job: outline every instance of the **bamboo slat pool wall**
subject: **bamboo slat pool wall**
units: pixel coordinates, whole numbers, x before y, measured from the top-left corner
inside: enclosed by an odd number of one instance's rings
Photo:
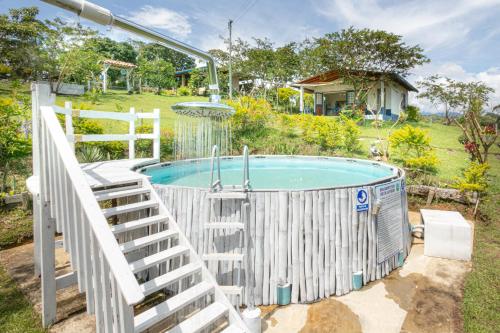
[[[352,278],[354,272],[363,271],[363,285],[385,276],[398,266],[398,254],[377,265],[377,235],[376,220],[372,212],[374,197],[374,185],[369,190],[369,211],[357,212],[354,203],[356,199],[356,188],[346,188],[326,190],[286,191],[257,191],[249,192],[248,199],[250,206],[250,244],[252,259],[252,270],[255,276],[255,305],[277,304],[276,287],[280,281],[292,283],[291,302],[296,303],[311,302],[332,295],[344,295],[353,289]],[[213,204],[206,198],[207,190],[203,189],[162,185],[155,185],[157,192],[176,219],[179,225],[200,255],[207,251],[208,237],[213,237],[217,252],[226,252],[237,251],[238,238],[236,233],[225,234],[229,237],[217,237],[227,231],[216,231],[211,236],[203,227],[204,223],[210,221],[240,221],[242,200],[223,201],[221,208],[219,199]],[[220,263],[208,268],[216,274],[218,282],[224,285],[236,283],[236,272],[230,263]],[[411,246],[406,195],[403,191],[402,197],[403,217],[402,221],[403,237],[403,257],[407,256]]]

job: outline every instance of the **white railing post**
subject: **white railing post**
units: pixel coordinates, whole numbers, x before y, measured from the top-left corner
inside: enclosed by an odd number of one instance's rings
[[[153,112],[154,121],[153,126],[153,133],[154,137],[153,142],[153,158],[156,159],[160,159],[160,110],[158,109],[154,109]]]
[[[66,100],[65,105],[65,109],[70,110],[68,111],[70,112],[65,115],[65,124],[66,136],[68,139],[68,141],[73,152],[74,154],[75,150],[74,131],[72,117],[72,102]]]
[[[44,140],[40,107],[50,105],[54,102],[54,97],[48,84],[32,83],[32,138],[33,160],[33,174],[38,192],[33,195],[35,203],[34,221],[33,225],[34,239],[35,275],[40,275],[41,279],[42,309],[42,323],[45,328],[54,323],[56,319],[56,291],[55,268],[55,250],[54,246],[55,234],[55,230],[54,222],[50,217],[50,206],[46,195],[46,191],[42,186],[44,183],[43,179],[46,175],[44,174],[43,163],[47,162],[47,157],[42,152],[47,150],[47,142]]]
[[[129,159],[135,159],[135,137],[134,137],[129,140]],[[133,117],[129,122],[129,134],[135,136],[135,117]],[[130,113],[131,115],[135,115],[135,108],[133,107],[130,108]]]

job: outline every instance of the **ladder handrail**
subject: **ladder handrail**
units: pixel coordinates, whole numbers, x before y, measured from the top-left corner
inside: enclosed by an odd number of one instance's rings
[[[218,146],[214,145],[212,148],[211,161],[211,170],[210,191],[214,192],[218,190],[222,190],[221,176],[220,161],[220,155]],[[249,150],[246,144],[243,149],[243,173],[242,190],[246,192],[250,189],[249,168]],[[214,183],[214,163],[217,162],[217,178]]]
[[[244,191],[246,191],[250,188],[249,171],[249,150],[247,145],[245,145],[243,149],[243,182],[242,187]]]
[[[221,189],[222,187],[221,183],[220,164],[220,158],[219,149],[217,145],[212,146],[211,168],[211,176],[210,189],[213,193],[216,188]],[[214,183],[214,163],[215,157],[217,160],[217,179]]]

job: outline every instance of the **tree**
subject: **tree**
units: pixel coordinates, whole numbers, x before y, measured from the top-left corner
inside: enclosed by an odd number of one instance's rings
[[[97,36],[97,31],[84,27],[80,24],[71,24],[56,18],[54,21],[47,21],[47,25],[49,30],[40,55],[43,59],[43,70],[50,82],[54,83],[52,87],[54,91],[58,91],[60,84],[66,81],[71,81],[77,83],[84,83],[88,80],[94,80],[101,69],[98,63],[102,58],[99,54],[86,46],[86,41]]]
[[[1,73],[11,77],[24,79],[35,78],[39,74],[42,61],[40,54],[42,45],[45,41],[48,28],[44,23],[36,18],[39,12],[38,7],[28,7],[17,9],[9,9],[9,15],[4,14],[0,15],[0,61]]]
[[[158,59],[150,61],[144,59],[139,62],[138,73],[142,80],[150,86],[157,88],[157,94],[159,95],[162,89],[174,87],[175,83],[175,70],[172,64],[162,59]]]
[[[300,61],[297,50],[298,48],[296,43],[292,42],[280,47],[276,48],[274,55],[274,59],[273,72],[274,80],[277,84],[279,86],[283,87],[289,82],[294,80],[297,76],[299,68]]]
[[[208,84],[208,79],[206,73],[201,71],[201,70],[197,68],[192,71],[191,70],[190,77],[188,82],[188,86],[190,90],[191,89],[192,94],[197,95],[199,90],[199,88],[206,87]]]
[[[362,106],[366,101],[367,92],[381,81],[386,81],[389,75],[396,74],[406,77],[414,67],[430,61],[423,53],[423,49],[418,45],[411,46],[406,44],[399,35],[379,30],[362,29],[358,30],[351,27],[337,32],[326,34],[322,37],[315,40],[315,48],[311,55],[317,59],[323,71],[334,70],[338,72],[343,83],[352,86],[355,93],[354,103],[356,108]]]
[[[457,82],[447,77],[442,77],[438,75],[434,75],[428,77],[421,81],[417,82],[418,87],[423,91],[418,96],[418,98],[423,98],[428,100],[436,106],[443,105],[445,112],[445,124],[450,126],[451,120],[449,116],[449,112],[459,106],[460,101],[457,95]]]
[[[138,51],[138,55],[139,61],[144,60],[154,61],[157,59],[161,59],[167,62],[172,64],[175,70],[178,71],[186,69],[194,68],[196,64],[195,63],[194,59],[184,54],[157,44],[151,43],[147,44],[140,42],[134,42],[135,46]]]
[[[456,124],[461,128],[465,139],[464,146],[471,156],[472,160],[481,163],[487,162],[490,147],[494,144],[498,137],[498,132],[496,124],[487,124],[483,127],[480,122],[480,118],[483,111],[483,106],[489,101],[489,94],[494,92],[494,89],[479,81],[477,82],[459,82],[456,84],[457,90],[457,99],[464,112],[463,118],[459,120],[454,119]]]

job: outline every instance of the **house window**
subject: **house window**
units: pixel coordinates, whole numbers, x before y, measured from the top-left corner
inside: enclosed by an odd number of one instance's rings
[[[352,105],[354,104],[355,96],[354,91],[348,91],[346,94],[346,104],[348,105]]]
[[[402,94],[401,109],[405,110],[407,107],[407,97],[405,93]]]

